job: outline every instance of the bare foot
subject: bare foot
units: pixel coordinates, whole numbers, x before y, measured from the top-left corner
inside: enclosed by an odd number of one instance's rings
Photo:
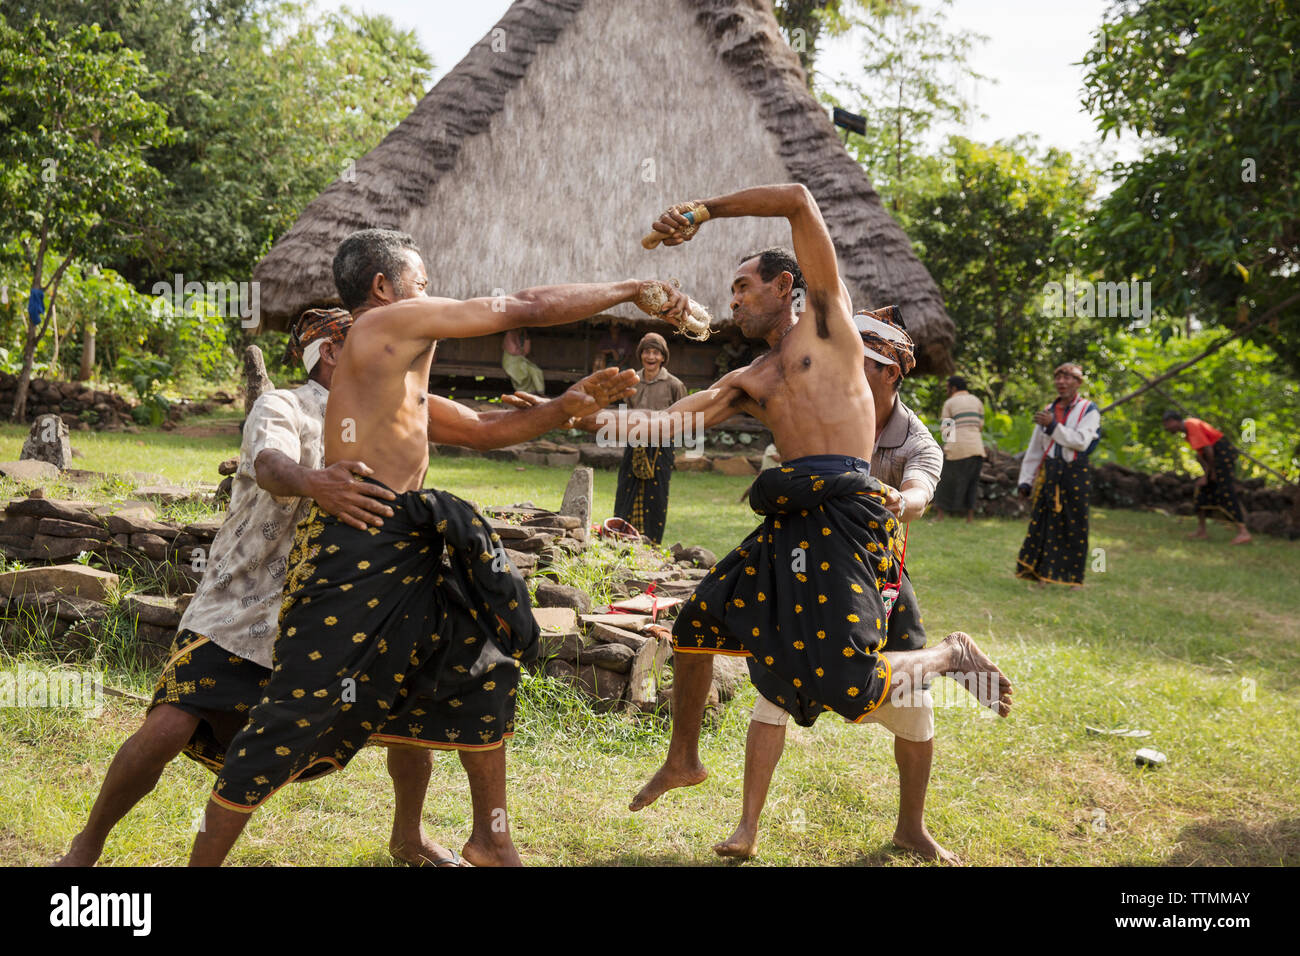
[[[467,865],[464,861],[457,862],[454,852],[433,841],[421,832],[419,843],[407,844],[394,837],[390,841],[389,847],[390,853],[398,862],[413,866],[453,867]]]
[[[1249,532],[1240,532],[1230,543],[1233,545],[1239,545],[1248,543],[1253,539]]]
[[[956,665],[945,675],[953,678],[975,696],[983,705],[995,710],[1001,718],[1007,716],[1011,707],[1012,683],[978,647],[968,634],[958,631],[947,636],[943,642],[955,649]],[[992,693],[996,685],[996,695],[995,700]]]
[[[629,809],[634,812],[644,808],[655,802],[661,795],[671,789],[698,785],[708,778],[708,770],[697,761],[692,767],[679,767],[666,761],[647,784],[638,792],[629,805]]]
[[[74,839],[67,853],[58,860],[51,864],[52,867],[90,867],[95,865],[102,851],[102,847],[94,847],[87,845],[80,833]]]
[[[1204,530],[1201,530],[1188,534],[1187,538],[1191,540],[1204,539],[1208,539],[1208,533]]]
[[[511,839],[507,836],[503,839],[481,839],[476,836],[472,836],[462,849],[462,856],[475,867],[518,867],[523,865]]]
[[[959,866],[963,865],[959,857],[936,842],[923,825],[919,833],[909,833],[897,828],[892,840],[895,846],[910,853],[918,855],[927,860],[938,860],[946,865]]]
[[[756,854],[756,831],[740,823],[729,838],[722,842],[715,844],[712,848],[717,855],[727,858],[750,859]]]

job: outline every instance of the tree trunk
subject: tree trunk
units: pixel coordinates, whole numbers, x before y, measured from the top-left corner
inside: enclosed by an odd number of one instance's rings
[[[76,381],[86,381],[92,378],[95,360],[95,326],[93,322],[87,322],[84,328],[82,339],[82,347],[79,371],[76,377]]]
[[[52,306],[49,311],[50,317],[50,322],[53,334],[53,346],[49,377],[52,381],[58,377],[60,341],[59,331],[57,321],[57,317]]]
[[[24,354],[23,365],[18,379],[14,403],[11,414],[11,418],[14,422],[21,423],[26,422],[26,407],[29,386],[36,348],[37,340],[29,326],[27,333]]]

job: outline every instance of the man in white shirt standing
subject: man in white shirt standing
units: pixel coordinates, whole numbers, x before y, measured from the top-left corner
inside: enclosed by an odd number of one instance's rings
[[[1032,496],[1030,525],[1018,556],[1015,576],[1036,582],[1065,584],[1076,589],[1082,587],[1088,549],[1091,472],[1088,461],[1100,438],[1100,412],[1096,405],[1078,393],[1085,376],[1080,365],[1066,362],[1055,370],[1054,383],[1059,396],[1034,416],[1036,426],[1023,459],[1019,477],[1019,492],[1022,497]]]
[[[983,402],[967,390],[965,377],[954,375],[948,378],[948,395],[941,412],[941,432],[944,442],[944,459],[942,473],[935,495],[936,520],[942,520],[945,510],[955,513],[965,510],[967,523],[972,522],[978,491],[979,477],[984,461],[982,434],[984,411]]]

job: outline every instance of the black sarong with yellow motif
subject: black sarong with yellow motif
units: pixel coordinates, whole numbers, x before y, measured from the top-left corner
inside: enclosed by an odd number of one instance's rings
[[[673,630],[675,651],[748,656],[751,675],[763,695],[788,710],[799,724],[810,727],[823,711],[833,710],[849,721],[860,721],[882,703],[890,687],[891,669],[885,657],[887,606],[881,590],[898,588],[899,571],[892,547],[898,521],[885,509],[880,483],[869,477],[868,462],[844,456],[820,456],[792,460],[760,473],[750,491],[750,504],[765,520],[703,580],[679,613]]]
[[[1018,556],[1016,576],[1024,579],[1071,585],[1083,583],[1089,538],[1089,505],[1091,493],[1091,471],[1086,457],[1080,453],[1070,463],[1060,458],[1046,457],[1034,482],[1030,522]]]
[[[675,453],[672,447],[630,446],[626,448],[618,474],[614,514],[627,521],[657,544],[662,541],[667,515],[670,484],[675,462]]]
[[[1207,475],[1205,484],[1196,490],[1195,503],[1198,514],[1211,518],[1220,518],[1239,524],[1245,522],[1245,514],[1236,491],[1235,472],[1238,452],[1226,436],[1220,438],[1211,448],[1214,473],[1213,480]]]
[[[538,635],[523,577],[508,562],[499,538],[472,506],[448,492],[405,492],[389,503],[395,514],[379,528],[356,531],[314,506],[298,527],[290,557],[271,680],[243,730],[233,739],[212,797],[235,811],[251,811],[286,783],[320,767],[340,770],[366,743],[415,745],[441,749],[493,749],[513,733],[519,667],[536,658]]]
[[[229,743],[246,722],[250,712],[262,696],[271,676],[271,670],[219,647],[208,638],[187,629],[177,633],[148,710],[166,703],[199,718],[198,726],[182,753],[216,772],[221,768]]]

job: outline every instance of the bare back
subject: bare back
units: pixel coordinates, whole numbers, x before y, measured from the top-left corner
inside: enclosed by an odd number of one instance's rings
[[[326,412],[324,458],[326,466],[340,460],[360,460],[372,467],[373,477],[398,493],[422,488],[428,465],[428,382],[436,342],[413,337],[393,321],[390,310],[375,310],[358,318],[349,334],[333,378]]]

